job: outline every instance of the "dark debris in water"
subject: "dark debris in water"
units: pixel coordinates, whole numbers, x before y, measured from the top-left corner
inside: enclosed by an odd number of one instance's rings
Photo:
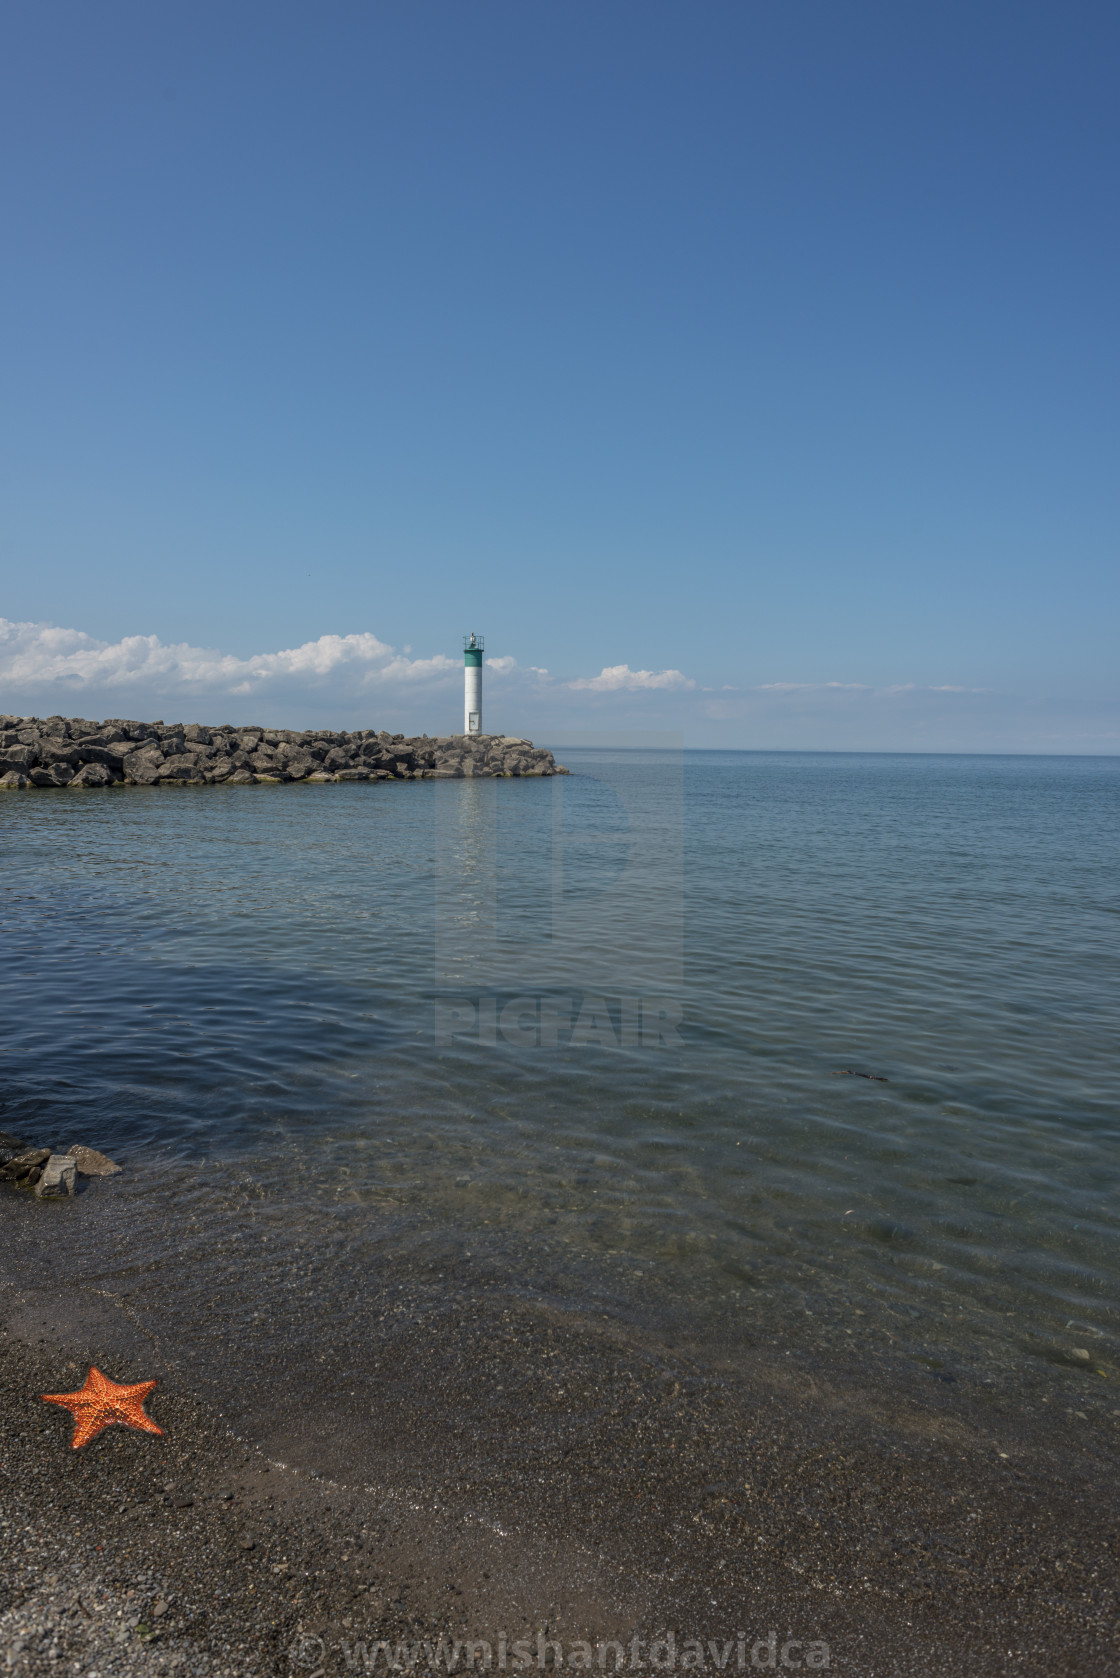
[[[853,1076],[863,1078],[870,1081],[889,1082],[888,1078],[882,1075],[878,1075],[846,1068],[836,1070],[831,1074],[834,1076]]]
[[[867,1233],[875,1240],[882,1243],[889,1243],[914,1239],[914,1231],[905,1225],[886,1219],[876,1219],[866,1225]]]

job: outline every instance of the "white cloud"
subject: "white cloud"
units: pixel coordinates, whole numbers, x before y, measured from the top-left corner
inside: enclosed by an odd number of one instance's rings
[[[443,720],[456,717],[462,664],[452,656],[413,657],[369,632],[322,636],[294,647],[242,656],[185,642],[165,643],[157,635],[137,635],[106,642],[78,630],[37,622],[14,622],[0,617],[0,710],[47,713],[89,708],[102,715],[158,716],[166,703],[198,716],[214,714],[261,717],[300,716],[305,708],[367,714]],[[511,655],[486,660],[492,698],[513,719],[528,706],[580,690],[609,704],[613,694],[687,692],[697,685],[677,670],[655,672],[616,665],[591,678],[555,679],[542,667],[522,665]]]
[[[521,666],[515,657],[502,656],[495,658],[486,658],[485,667],[488,673],[500,676],[517,675],[546,678],[550,675],[546,668],[533,666]]]
[[[104,641],[75,629],[0,619],[0,712],[153,718],[172,714],[185,720],[254,722],[284,726],[389,727],[407,733],[451,731],[462,726],[462,664],[459,656],[416,657],[369,632],[319,637],[296,646],[243,656],[143,634]],[[563,741],[566,732],[589,726],[685,729],[691,745],[719,741],[746,746],[841,749],[1051,749],[1115,751],[1116,709],[1067,706],[1058,719],[1066,732],[1039,733],[1042,721],[1054,728],[1054,706],[968,686],[794,680],[707,689],[679,670],[633,669],[625,663],[605,667],[595,676],[557,675],[505,655],[487,660],[487,725],[501,731]]]
[[[297,647],[243,657],[182,643],[164,644],[155,636],[129,636],[115,642],[100,641],[82,632],[39,623],[16,623],[0,618],[0,681],[5,689],[26,692],[57,688],[64,694],[91,692],[124,695],[134,691],[170,696],[178,694],[259,695],[277,689],[319,690],[327,687],[342,697],[398,685],[422,685],[445,681],[460,667],[455,659],[442,655],[424,659],[410,659],[369,633],[324,636]]]
[[[844,683],[836,681],[818,682],[801,682],[779,681],[758,685],[754,691],[763,692],[808,692],[834,690],[871,691],[864,683]]]
[[[566,684],[570,689],[601,692],[648,690],[673,690],[682,691],[695,689],[696,683],[678,670],[673,669],[656,672],[645,670],[631,670],[627,663],[611,667],[605,667],[597,677],[574,679]]]
[[[889,698],[907,694],[925,692],[931,693],[980,694],[995,692],[992,688],[944,684],[923,686],[913,682],[877,687],[864,683],[831,681],[805,682],[781,681],[758,684],[748,691],[758,693],[797,694],[827,693],[831,692],[868,694],[878,698]],[[728,688],[723,691],[740,691]]]

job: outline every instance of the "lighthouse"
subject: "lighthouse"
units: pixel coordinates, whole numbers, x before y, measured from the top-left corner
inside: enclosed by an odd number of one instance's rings
[[[483,636],[472,633],[464,637],[465,695],[464,731],[468,736],[482,733],[482,667],[484,644]]]

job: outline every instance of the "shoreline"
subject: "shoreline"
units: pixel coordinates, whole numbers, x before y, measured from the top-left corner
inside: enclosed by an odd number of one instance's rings
[[[515,778],[569,773],[550,752],[521,737],[486,735],[404,737],[383,731],[275,730],[253,726],[147,723],[117,718],[99,722],[78,718],[0,716],[0,789],[108,787],[124,785],[147,786],[312,782],[316,783],[463,778]]]
[[[327,1476],[306,1465],[319,1454],[314,1402],[283,1420],[230,1424],[147,1322],[77,1274],[61,1248],[49,1274],[0,1288],[0,1455],[6,1476],[0,1546],[0,1647],[15,1674],[269,1674],[387,1670],[378,1643],[417,1647],[416,1673],[446,1671],[453,1642],[489,1641],[495,1670],[503,1637],[509,1672],[537,1670],[536,1638],[560,1645],[567,1665],[581,1665],[579,1644],[621,1643],[626,1670],[722,1671],[708,1645],[731,1646],[731,1670],[768,1668],[768,1637],[828,1646],[828,1670],[877,1678],[965,1669],[1058,1674],[1115,1669],[1115,1512],[1101,1464],[1067,1438],[1056,1451],[1043,1424],[978,1395],[919,1396],[879,1361],[864,1372],[759,1344],[718,1364],[708,1349],[628,1324],[543,1316],[508,1293],[465,1314],[455,1339],[416,1326],[349,1457],[349,1474]],[[91,1362],[118,1381],[158,1379],[149,1407],[163,1437],[112,1428],[72,1454],[70,1416],[37,1395],[78,1386]],[[321,1426],[332,1426],[332,1400],[348,1379],[345,1354],[324,1323]],[[528,1667],[512,1652],[528,1639]]]

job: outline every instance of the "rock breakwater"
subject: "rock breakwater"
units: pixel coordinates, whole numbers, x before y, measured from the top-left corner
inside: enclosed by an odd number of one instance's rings
[[[392,780],[434,778],[544,776],[568,773],[548,751],[518,737],[484,735],[480,736],[409,737],[371,729],[348,732],[140,722],[117,718],[101,721],[55,716],[44,718],[0,715],[0,788],[88,787]]]

